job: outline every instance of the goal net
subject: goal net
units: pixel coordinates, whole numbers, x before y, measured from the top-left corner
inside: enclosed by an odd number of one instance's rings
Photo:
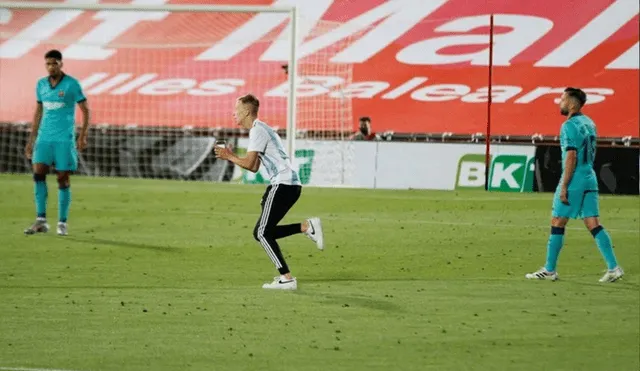
[[[312,25],[299,14],[295,27],[291,27],[291,10],[277,7],[147,5],[163,1],[134,1],[129,4],[75,5],[71,2],[51,4],[34,9],[26,9],[32,2],[0,2],[0,172],[30,172],[31,165],[24,152],[36,104],[35,89],[37,80],[47,75],[43,55],[52,48],[63,53],[63,71],[81,81],[91,112],[88,148],[79,154],[78,173],[93,176],[110,176],[267,183],[266,174],[245,172],[225,161],[216,160],[212,150],[216,139],[228,140],[240,154],[246,149],[249,134],[235,125],[232,116],[236,98],[249,92],[260,98],[260,118],[279,131],[288,148],[296,148],[290,155],[305,185],[348,185],[353,168],[353,151],[346,139],[353,130],[351,100],[339,92],[352,81],[352,65],[327,62],[349,39],[297,60],[296,66],[291,66],[292,37],[300,43],[299,30],[304,30],[308,37],[315,37],[338,26],[324,20]],[[297,85],[295,101],[289,93],[295,79]],[[81,113],[76,109],[76,124],[81,125]]]

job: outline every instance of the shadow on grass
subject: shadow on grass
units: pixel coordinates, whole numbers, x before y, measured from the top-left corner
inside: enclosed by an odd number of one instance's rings
[[[373,298],[369,295],[360,295],[333,293],[320,292],[313,290],[306,290],[302,289],[295,292],[296,295],[304,296],[323,304],[334,305],[338,305],[344,308],[350,308],[348,307],[371,309],[375,310],[401,312],[402,307],[392,302],[393,298],[391,295],[386,299],[381,299]],[[367,280],[358,277],[350,278],[343,278],[324,279],[310,280],[305,280],[305,282],[333,282],[362,281]]]
[[[362,276],[360,277],[340,277],[318,278],[305,278],[304,281],[306,283],[321,283],[344,282],[369,282],[373,283],[378,282],[407,282],[411,281],[422,282],[426,282],[435,281],[432,279],[417,277],[410,278],[404,277],[383,277],[385,278],[378,277],[370,278]]]
[[[402,307],[391,302],[390,303],[391,298],[386,300],[372,298],[372,297],[360,295],[361,296],[344,294],[329,294],[311,291],[300,290],[295,293],[297,295],[308,297],[322,304],[338,305],[344,308],[354,307],[355,308],[363,308],[376,310],[400,312],[402,311]]]
[[[78,237],[66,236],[65,239],[76,243],[80,243],[88,245],[99,245],[117,247],[133,248],[140,249],[144,249],[163,252],[179,252],[183,249],[175,247],[156,245],[137,243],[114,240],[103,239],[86,237]]]

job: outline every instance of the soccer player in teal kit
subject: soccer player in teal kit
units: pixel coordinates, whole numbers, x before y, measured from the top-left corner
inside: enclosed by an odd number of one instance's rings
[[[611,239],[607,231],[600,225],[599,220],[598,182],[593,167],[595,157],[597,136],[594,122],[580,111],[587,100],[586,94],[580,89],[570,87],[565,89],[560,102],[560,113],[568,118],[561,127],[560,140],[563,169],[562,176],[555,193],[552,212],[552,226],[547,248],[547,257],[545,266],[536,272],[526,274],[527,279],[538,279],[555,280],[559,278],[556,269],[557,260],[564,241],[565,226],[570,218],[581,218],[591,233],[607,265],[607,271],[599,282],[614,282],[623,276],[624,272],[618,264],[614,253]]]
[[[61,235],[67,235],[67,221],[71,199],[70,180],[70,174],[77,169],[77,149],[83,150],[86,146],[89,120],[89,111],[85,96],[78,81],[62,71],[62,54],[56,50],[51,50],[45,54],[46,69],[50,75],[39,80],[36,86],[37,107],[34,117],[32,130],[26,146],[25,153],[28,158],[32,158],[35,185],[34,190],[37,217],[35,223],[24,231],[25,234],[33,234],[50,230],[46,218],[46,210],[48,193],[46,179],[50,166],[54,166],[57,173],[59,203],[57,233]],[[80,134],[77,139],[77,148],[75,134],[75,107],[78,103],[83,115],[83,123]]]

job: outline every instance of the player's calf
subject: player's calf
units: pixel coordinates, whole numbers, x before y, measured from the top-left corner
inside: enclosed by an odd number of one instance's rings
[[[34,173],[33,177],[34,181],[34,194],[36,209],[36,214],[37,218],[46,219],[46,213],[48,193],[48,189],[46,181],[46,173]]]
[[[67,227],[66,225],[70,208],[71,198],[70,180],[68,172],[62,172],[58,174],[58,201],[59,205],[58,210],[58,235],[67,235]]]
[[[34,181],[34,194],[36,210],[36,221],[28,228],[24,230],[24,233],[28,235],[39,233],[45,233],[49,231],[49,226],[46,221],[46,213],[48,190],[46,180],[46,168],[43,168],[42,164],[34,164],[34,173],[33,177]]]
[[[600,282],[613,282],[620,278],[623,274],[622,270],[619,266],[613,249],[613,244],[609,233],[598,223],[596,217],[596,222],[589,223],[585,218],[585,224],[588,227],[594,225],[598,225],[590,230],[590,231],[602,256],[607,266],[608,271],[600,280]]]

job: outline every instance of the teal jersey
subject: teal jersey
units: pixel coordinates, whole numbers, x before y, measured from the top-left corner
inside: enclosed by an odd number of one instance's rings
[[[570,118],[562,125],[560,136],[560,140],[562,155],[562,161],[563,175],[565,170],[565,162],[568,151],[576,151],[576,168],[571,181],[569,188],[578,188],[586,190],[598,190],[597,178],[593,168],[596,152],[596,144],[597,134],[594,122],[587,116],[581,113],[577,113]]]
[[[37,102],[43,106],[43,114],[38,133],[37,140],[57,142],[64,141],[73,141],[75,136],[75,114],[76,104],[86,100],[79,82],[74,78],[68,75],[63,74],[62,77],[55,86],[51,85],[49,77],[44,77],[37,82],[36,91]]]

